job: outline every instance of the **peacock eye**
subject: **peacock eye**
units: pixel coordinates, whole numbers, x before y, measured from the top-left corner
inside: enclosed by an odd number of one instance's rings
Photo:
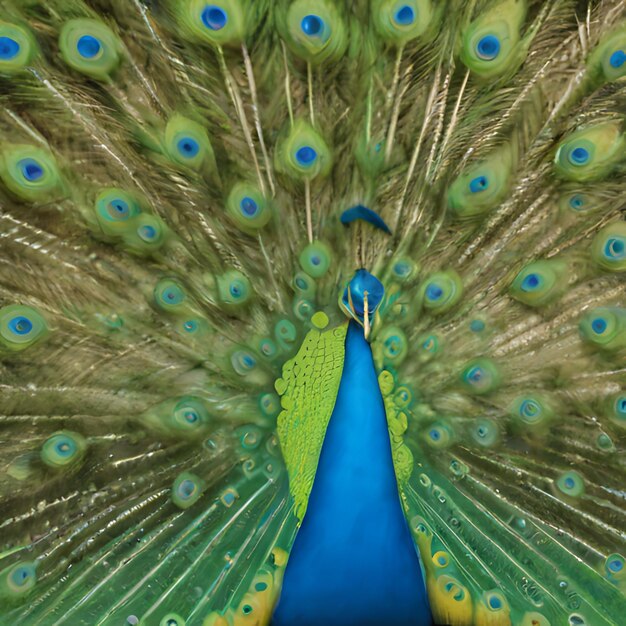
[[[483,60],[493,60],[498,56],[501,47],[499,38],[494,35],[486,35],[479,40],[476,46],[476,52],[479,58]]]
[[[210,5],[204,8],[201,15],[202,21],[207,28],[213,31],[218,31],[224,28],[228,21],[228,15],[221,7]]]
[[[324,28],[324,21],[317,15],[311,14],[304,17],[301,22],[301,27],[303,32],[307,35],[313,37],[319,36],[322,32]]]

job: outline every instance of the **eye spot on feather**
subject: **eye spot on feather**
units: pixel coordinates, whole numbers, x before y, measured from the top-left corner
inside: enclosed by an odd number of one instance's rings
[[[137,231],[137,233],[142,240],[149,242],[155,239],[157,233],[155,228],[151,225],[141,225]]]
[[[250,197],[246,196],[241,200],[240,205],[241,210],[243,214],[249,217],[254,216],[258,209],[257,203]]]
[[[185,322],[184,321],[183,327],[186,332],[191,333],[192,333],[197,330],[198,326],[198,323],[194,320],[189,320]]]
[[[129,624],[131,626],[138,626],[136,625],[140,622],[139,621],[138,617],[134,615],[131,615],[127,617],[127,624]]]
[[[556,479],[555,483],[556,487],[560,493],[566,496],[575,498],[584,494],[584,482],[581,475],[577,472],[572,470],[564,473]]]
[[[415,19],[415,13],[414,8],[408,5],[404,5],[395,12],[393,19],[395,23],[400,26],[408,26],[414,23]]]
[[[233,489],[228,489],[221,495],[220,499],[227,508],[231,507],[239,496],[238,492]]]
[[[324,26],[324,21],[318,15],[310,14],[304,17],[301,22],[301,28],[304,34],[310,37],[317,37],[323,32]]]
[[[521,289],[524,291],[532,291],[536,289],[540,286],[541,282],[541,277],[535,273],[531,273],[525,276],[521,284]]]
[[[443,295],[444,291],[437,283],[432,283],[427,286],[426,291],[426,296],[428,300],[432,301],[436,301],[440,299]]]
[[[296,151],[295,156],[298,163],[303,166],[308,167],[313,165],[317,158],[317,152],[313,147],[309,146],[303,146]]]
[[[18,596],[24,595],[34,587],[36,583],[36,564],[33,562],[21,562],[3,571],[7,572],[6,579],[6,584],[11,595]]]
[[[222,8],[214,5],[207,5],[203,10],[201,16],[203,24],[209,29],[213,31],[218,31],[224,28],[228,21],[228,15]]]
[[[615,553],[608,556],[605,562],[605,569],[610,579],[616,582],[623,580],[626,574],[626,559],[620,554]]]
[[[489,182],[487,177],[483,176],[478,176],[470,181],[469,188],[472,193],[477,193],[481,192],[485,190],[489,187]]]
[[[41,448],[40,455],[41,461],[47,466],[53,469],[58,470],[67,468],[81,461],[87,448],[87,442],[80,434],[68,431],[60,431],[50,436],[43,444]]]
[[[590,158],[590,153],[585,147],[579,146],[572,149],[569,154],[569,160],[572,165],[576,166],[580,166],[584,165],[588,162]]]
[[[483,60],[494,60],[499,54],[501,46],[500,41],[497,36],[489,34],[482,37],[478,42],[476,46],[476,53],[479,58]]]
[[[200,149],[200,145],[196,140],[191,137],[183,137],[178,140],[177,144],[177,148],[179,152],[182,157],[190,159],[195,157],[199,153]]]
[[[438,338],[434,335],[430,335],[421,343],[421,348],[425,351],[429,353],[433,353],[437,351],[438,345]]]
[[[578,211],[582,210],[585,206],[585,200],[583,194],[575,194],[570,197],[569,201],[569,205],[573,210]]]
[[[9,321],[8,325],[11,330],[16,334],[21,336],[26,335],[32,331],[33,325],[31,321],[27,318],[23,316],[17,316]]]
[[[99,40],[91,35],[83,35],[78,39],[76,47],[79,54],[86,59],[96,59],[102,52],[102,46]]]
[[[573,614],[569,616],[569,620],[568,621],[570,626],[586,626],[586,622],[582,616],[575,614]]]
[[[478,333],[482,332],[485,328],[486,326],[484,321],[479,319],[475,319],[470,322],[470,330],[473,332]]]
[[[171,497],[172,502],[179,508],[186,509],[190,507],[198,501],[201,496],[205,486],[204,482],[196,475],[188,472],[184,472],[175,478],[172,486]]]
[[[625,240],[621,238],[608,238],[604,250],[605,256],[612,259],[621,259],[626,258],[625,250],[626,250]]]
[[[611,54],[609,61],[611,67],[616,68],[621,68],[626,62],[626,53],[622,50],[617,50]]]
[[[594,332],[595,333],[600,335],[604,333],[607,327],[607,323],[605,319],[601,317],[594,318],[591,323],[591,326]]]
[[[18,42],[12,38],[4,36],[0,37],[0,60],[5,61],[12,60],[19,54],[20,50],[20,46]]]
[[[43,166],[39,162],[31,158],[23,159],[18,162],[18,166],[24,179],[29,182],[36,182],[42,178],[45,172]]]

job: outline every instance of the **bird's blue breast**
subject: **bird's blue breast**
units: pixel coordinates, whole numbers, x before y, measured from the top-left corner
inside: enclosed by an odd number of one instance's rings
[[[431,618],[418,557],[400,506],[384,409],[370,348],[357,324],[351,321],[346,340],[346,355],[338,396],[327,431],[306,515],[295,541],[286,570],[281,597],[272,621],[273,626],[326,626],[373,625],[406,626],[431,625]]]

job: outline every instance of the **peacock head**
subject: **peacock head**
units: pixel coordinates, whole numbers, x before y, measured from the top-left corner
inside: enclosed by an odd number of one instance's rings
[[[384,297],[384,285],[372,274],[367,270],[362,268],[357,270],[352,278],[346,286],[340,300],[340,307],[347,316],[353,319],[363,326],[367,337],[377,311]]]

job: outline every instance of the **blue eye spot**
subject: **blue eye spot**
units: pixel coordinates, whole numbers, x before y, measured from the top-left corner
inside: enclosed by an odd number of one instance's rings
[[[118,198],[110,201],[107,206],[107,212],[110,217],[115,220],[124,220],[130,218],[130,209],[127,203],[123,200]]]
[[[485,325],[484,321],[476,319],[477,320],[472,320],[470,324],[470,329],[474,332],[480,332],[484,330],[485,326]]]
[[[302,30],[306,35],[311,36],[315,36],[319,35],[322,31],[324,26],[324,22],[319,16],[310,14],[304,17],[301,22],[301,26]]]
[[[396,12],[394,16],[394,20],[398,25],[405,26],[409,25],[413,23],[415,18],[415,13],[413,8],[408,5],[404,5]]]
[[[226,492],[228,493],[224,494],[223,499],[224,503],[229,506],[235,501],[235,495],[230,492]]]
[[[221,30],[227,24],[228,18],[227,13],[220,7],[210,5],[205,7],[202,13],[201,18],[205,26],[211,30],[216,31]]]
[[[380,152],[380,151],[382,147],[381,143],[377,143],[374,148],[376,153]]]
[[[233,297],[238,297],[241,295],[241,291],[240,287],[238,283],[235,283],[231,285],[229,289],[230,293]]]
[[[248,216],[254,216],[258,209],[257,203],[251,198],[246,196],[242,199],[240,203],[240,207],[243,213]]]
[[[434,429],[430,431],[429,435],[432,440],[437,441],[440,439],[441,435],[441,433],[436,429]]]
[[[179,140],[177,144],[178,151],[183,157],[188,158],[193,158],[199,153],[200,147],[197,141],[190,137],[184,137]]]
[[[523,281],[520,288],[524,291],[531,291],[537,288],[540,284],[540,278],[536,273],[531,273],[526,276]]]
[[[261,592],[267,589],[267,584],[263,582],[258,582],[260,583],[256,583],[255,588],[256,591]]]
[[[16,568],[12,573],[11,578],[13,583],[20,587],[27,583],[28,579],[33,575],[33,570],[29,567],[24,566]]]
[[[146,241],[153,240],[157,234],[156,230],[153,226],[149,225],[142,225],[138,230],[138,234],[140,238]]]
[[[396,336],[391,336],[385,341],[385,345],[391,355],[395,355],[399,352],[401,347],[400,343],[400,339]]]
[[[487,189],[489,185],[488,179],[484,176],[478,176],[471,181],[469,185],[470,191],[473,193],[481,192]]]
[[[578,210],[584,206],[584,197],[579,194],[575,194],[570,198],[569,203],[571,208],[575,210]]]
[[[42,167],[38,162],[33,159],[22,159],[18,164],[23,176],[27,181],[34,182],[40,179],[44,175],[44,171]]]
[[[199,420],[197,413],[193,411],[189,411],[184,414],[185,419],[188,423],[192,424]]]
[[[10,60],[14,58],[18,54],[20,50],[20,46],[18,42],[8,37],[0,37],[0,60]]]
[[[625,243],[623,239],[619,238],[612,238],[614,237],[608,239],[605,245],[604,251],[606,256],[612,259],[622,259],[626,257],[625,250]]]
[[[575,482],[573,478],[569,477],[567,477],[566,479],[565,477],[564,483],[565,487],[569,489],[573,489],[575,485]]]
[[[426,290],[426,295],[427,299],[432,301],[440,299],[443,294],[443,290],[437,284],[433,283],[434,284],[429,284]]]
[[[304,146],[297,150],[296,155],[296,160],[302,165],[306,166],[310,166],[317,158],[317,153],[312,147],[308,146]]]
[[[499,609],[502,607],[502,603],[501,599],[496,596],[492,596],[489,600],[489,607],[495,610]]]
[[[249,355],[245,355],[242,360],[243,360],[244,365],[249,368],[253,368],[256,364],[255,360],[250,356]]]
[[[185,331],[190,333],[195,331],[198,327],[198,326],[197,322],[193,320],[188,320],[190,321],[186,321],[183,325],[183,327]]]
[[[319,266],[321,262],[321,261],[320,257],[313,255],[310,259],[311,264],[315,266]]]
[[[94,58],[99,54],[102,47],[100,41],[96,38],[90,35],[84,35],[77,41],[77,49],[79,53],[83,58],[90,59]]]
[[[479,367],[473,367],[467,374],[467,379],[473,383],[477,383],[481,381],[483,377],[483,370]]]
[[[584,165],[588,161],[590,156],[588,150],[582,147],[576,147],[571,151],[570,156],[570,162],[575,165]]]
[[[521,403],[520,409],[520,413],[527,417],[534,417],[539,411],[539,405],[535,402],[530,400],[526,400]]]
[[[307,285],[306,281],[302,278],[299,277],[295,279],[295,283],[297,287],[301,290],[303,290],[307,289]]]
[[[496,58],[500,51],[500,40],[494,35],[487,35],[482,37],[478,43],[476,49],[479,57],[484,60],[492,60]]]
[[[179,487],[179,492],[183,497],[188,498],[194,493],[195,489],[195,484],[190,480],[184,480]]]
[[[613,52],[609,60],[611,67],[615,68],[619,68],[623,66],[626,61],[626,53],[622,50],[618,50]]]
[[[74,450],[74,446],[70,442],[63,440],[56,445],[56,451],[62,456],[66,457],[72,454]]]
[[[404,276],[408,274],[409,272],[409,268],[407,264],[403,263],[397,263],[394,267],[394,272],[399,276]]]
[[[591,325],[593,330],[596,334],[600,334],[604,333],[607,327],[607,323],[605,319],[601,318],[597,318],[593,320]]]
[[[9,327],[12,332],[18,335],[25,335],[32,331],[33,326],[31,321],[27,318],[22,316],[18,316],[10,320],[8,324]]]
[[[622,570],[624,565],[623,564],[620,560],[616,559],[608,563],[608,565],[609,569],[613,572],[618,572]]]
[[[622,415],[626,415],[626,397],[625,397],[618,399],[617,406],[618,412],[622,414]]]

